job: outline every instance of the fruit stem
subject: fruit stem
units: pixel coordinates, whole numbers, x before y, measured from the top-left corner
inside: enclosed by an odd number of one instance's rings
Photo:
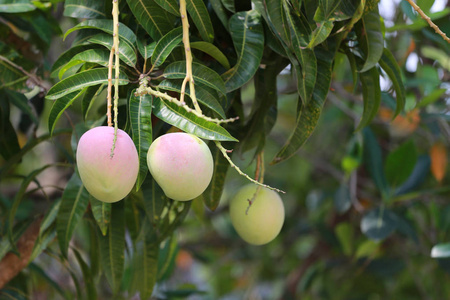
[[[259,182],[252,178],[248,175],[241,171],[239,167],[235,165],[231,159],[227,154],[228,150],[224,148],[220,142],[219,141],[215,141],[215,143],[218,148],[222,153],[225,158],[229,163],[238,173],[259,186],[263,187],[276,191],[280,193],[285,193],[285,192],[281,190]]]
[[[148,79],[145,78],[141,79],[139,88],[136,91],[135,96],[141,96],[146,94],[150,94],[154,96],[159,98],[164,101],[165,100],[175,104],[180,107],[184,108],[188,113],[192,113],[198,117],[210,122],[213,122],[217,124],[225,123],[229,123],[238,120],[239,117],[232,118],[226,119],[211,118],[204,115],[200,112],[189,107],[186,103],[181,101],[176,98],[170,96],[166,93],[161,92],[153,89],[147,86],[148,82]]]
[[[189,24],[187,15],[186,4],[186,0],[180,0],[180,13],[182,21],[183,35],[183,42],[185,51],[186,61],[186,76],[183,81],[181,89],[180,102],[184,104],[184,100],[186,85],[189,81],[190,97],[193,103],[195,110],[202,115],[202,111],[200,107],[196,98],[194,80],[192,72],[192,60],[193,60],[190,46],[189,33]]]
[[[113,65],[114,49],[112,46],[110,53],[108,67],[108,78],[107,97],[107,123],[109,127],[113,127],[112,120],[111,110],[112,106],[112,73]]]
[[[110,155],[112,159],[114,152],[115,146],[117,138],[118,124],[118,112],[119,90],[119,82],[120,68],[119,45],[119,5],[118,0],[112,0],[113,7],[112,11],[113,21],[113,46],[111,52],[114,51],[115,59],[114,68],[115,66],[114,97],[114,132],[113,145],[111,149],[111,153]],[[110,54],[109,68],[112,69],[112,59]]]
[[[264,153],[262,150],[259,154],[258,152],[257,158],[255,174],[255,179],[259,182],[263,183],[264,181],[264,174],[265,170],[264,163]]]

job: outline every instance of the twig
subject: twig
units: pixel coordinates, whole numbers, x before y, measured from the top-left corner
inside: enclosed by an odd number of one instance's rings
[[[40,87],[45,89],[46,88],[42,83],[40,79],[34,74],[28,72],[20,66],[14,63],[7,58],[1,55],[0,56],[0,60],[5,62],[13,67],[17,69],[21,72],[27,76],[31,79],[33,83]]]
[[[246,178],[252,182],[260,186],[276,191],[280,193],[285,193],[285,192],[281,190],[262,183],[257,181],[241,171],[239,167],[235,165],[231,159],[227,154],[229,151],[223,147],[219,141],[215,141],[215,143],[218,148],[222,153],[225,158],[234,169],[242,176]]]
[[[411,0],[406,0],[422,18],[423,19],[430,25],[430,27],[434,29],[436,33],[440,35],[443,39],[449,43],[450,43],[450,38],[448,38],[444,32],[442,32],[438,26],[432,22],[432,20],[422,11],[420,7]]]
[[[113,127],[112,120],[111,110],[112,106],[112,75],[113,63],[114,51],[114,47],[112,47],[110,52],[108,68],[108,78],[107,97],[107,123],[109,127]]]
[[[182,21],[183,35],[183,42],[185,51],[186,61],[186,76],[182,84],[180,99],[181,103],[184,103],[185,90],[187,82],[189,82],[190,93],[190,97],[193,103],[195,110],[201,114],[202,111],[198,103],[196,98],[194,80],[192,72],[192,60],[193,60],[190,46],[189,33],[189,24],[187,16],[186,5],[186,0],[180,0],[180,13]]]
[[[110,155],[112,159],[114,152],[115,146],[117,138],[118,124],[118,112],[119,90],[119,80],[120,68],[119,45],[119,7],[118,0],[113,0],[113,8],[112,12],[113,18],[113,45],[112,49],[114,49],[115,59],[115,64],[114,62],[115,70],[114,93],[114,132],[113,145],[111,149],[111,153]]]

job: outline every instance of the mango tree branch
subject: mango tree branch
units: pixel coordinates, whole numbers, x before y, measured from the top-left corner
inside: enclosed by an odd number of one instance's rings
[[[429,26],[434,29],[436,33],[440,35],[443,39],[449,43],[450,43],[450,38],[447,37],[445,33],[441,31],[439,27],[431,21],[430,17],[429,17],[422,11],[420,7],[411,0],[407,0],[407,1],[414,9],[424,20],[428,22]]]
[[[110,52],[108,68],[108,79],[107,98],[107,124],[110,128],[111,127],[113,126],[112,121],[112,116],[111,112],[112,104],[112,75],[113,63],[114,51],[114,47],[112,47]]]
[[[201,114],[202,112],[200,107],[196,98],[194,80],[192,72],[192,55],[190,46],[189,33],[189,24],[187,16],[186,4],[186,0],[180,0],[180,12],[182,21],[183,35],[183,42],[185,51],[186,61],[186,76],[182,84],[180,99],[181,102],[184,103],[185,90],[187,82],[189,82],[190,96],[196,111]]]

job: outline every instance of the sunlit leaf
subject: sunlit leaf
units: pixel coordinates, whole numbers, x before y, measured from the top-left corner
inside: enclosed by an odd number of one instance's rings
[[[121,42],[123,43],[119,43],[119,55],[120,59],[128,65],[132,67],[134,67],[136,64],[137,59],[135,51],[129,44],[125,43]],[[113,46],[113,40],[111,36],[105,33],[100,33],[92,37],[88,40],[90,43],[99,44],[104,46],[110,50]],[[108,59],[106,60],[108,63],[109,56],[109,52],[108,54]]]
[[[109,52],[105,49],[89,49],[75,55],[66,65],[62,66],[59,72],[58,77],[61,79],[66,71],[77,65],[87,62],[98,64],[102,66],[107,67],[109,58]]]
[[[189,46],[193,49],[197,49],[207,54],[218,61],[225,69],[230,69],[230,64],[227,57],[223,54],[221,50],[211,43],[202,41],[197,41],[199,42],[191,42]]]
[[[88,19],[91,18],[105,18],[106,16],[104,12],[105,7],[105,3],[103,1],[89,0],[66,0],[64,4],[64,16],[76,18],[84,18]]]
[[[85,212],[89,203],[89,195],[77,173],[78,172],[74,172],[65,189],[62,196],[61,203],[56,220],[58,241],[61,251],[65,257],[67,255],[68,247],[73,233],[75,229]]]
[[[183,31],[182,33],[182,27],[177,27],[162,37],[157,43],[154,49],[152,56],[151,55],[152,68],[156,68],[164,63],[166,59],[170,54],[175,47],[179,45],[182,40]]]
[[[361,223],[361,232],[371,239],[375,241],[379,241],[383,240],[393,233],[396,229],[396,221],[392,216],[392,212],[386,208],[377,208],[369,212],[362,218]]]
[[[450,243],[441,243],[443,244],[438,244],[434,246],[433,247],[431,250],[431,257],[434,258],[446,258],[450,257]]]
[[[0,4],[0,13],[22,13],[32,11],[36,9],[36,7],[32,4],[30,0],[2,0]]]

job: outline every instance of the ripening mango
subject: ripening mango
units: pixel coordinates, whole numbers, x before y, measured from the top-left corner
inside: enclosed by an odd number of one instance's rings
[[[206,143],[194,135],[182,132],[164,134],[152,142],[147,154],[147,162],[149,170],[155,180],[169,198],[180,201],[186,201],[194,199],[203,193],[208,186],[212,178],[213,172],[213,160],[212,155]]]
[[[116,142],[113,156],[111,158],[111,150],[113,145],[114,133],[114,127],[100,126],[89,130],[81,136],[78,144],[76,156],[78,170],[82,181],[88,192],[98,200],[109,203],[118,201],[126,197],[133,187],[136,181],[139,169],[138,153],[132,140],[129,135],[122,130],[118,129]]]

